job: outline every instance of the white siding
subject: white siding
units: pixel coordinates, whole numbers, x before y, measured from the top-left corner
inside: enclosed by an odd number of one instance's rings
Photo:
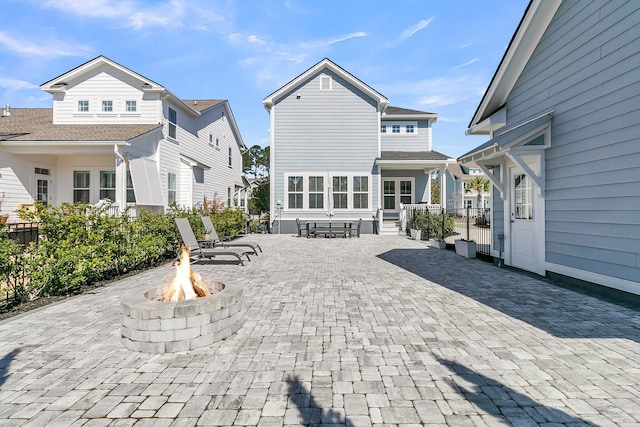
[[[55,124],[84,124],[107,123],[157,123],[161,120],[158,115],[160,102],[159,94],[143,93],[141,81],[108,65],[104,65],[95,70],[90,71],[71,81],[67,81],[66,91],[55,95],[53,104],[54,112],[53,119]],[[89,113],[78,112],[78,100],[89,100]],[[126,100],[135,100],[137,104],[137,113],[127,112],[125,106]],[[113,113],[106,113],[102,111],[102,100],[112,100]]]

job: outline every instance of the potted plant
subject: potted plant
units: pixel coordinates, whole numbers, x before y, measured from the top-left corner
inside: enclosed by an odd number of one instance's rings
[[[0,193],[0,224],[4,224],[8,221],[9,215],[7,214],[2,214],[2,203],[5,197],[5,192],[1,192],[3,193]]]
[[[422,233],[426,226],[426,219],[425,212],[421,210],[416,210],[414,214],[412,222],[413,222],[413,227],[411,231],[412,237],[415,240],[421,240],[422,236]]]
[[[454,241],[455,248],[456,254],[469,258],[475,258],[476,254],[476,244],[474,240],[459,239]]]
[[[435,248],[442,249],[446,249],[445,233],[447,228],[446,223],[446,217],[443,210],[443,213],[437,213],[429,212],[429,235],[434,237],[430,241],[430,245]]]

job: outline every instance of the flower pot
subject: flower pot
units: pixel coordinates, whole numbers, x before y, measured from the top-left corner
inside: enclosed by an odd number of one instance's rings
[[[411,236],[411,238],[414,240],[421,240],[421,231],[423,230],[412,229],[410,230]]]
[[[0,224],[6,224],[8,220],[9,216],[10,215],[6,214],[1,216],[0,217]]]
[[[431,239],[430,242],[430,246],[435,248],[442,249],[446,249],[446,241],[442,240]]]
[[[459,240],[454,240],[456,254],[469,258],[475,258],[476,254],[476,245],[475,241]]]

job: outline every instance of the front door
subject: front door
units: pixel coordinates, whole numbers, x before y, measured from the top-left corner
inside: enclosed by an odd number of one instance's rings
[[[405,204],[411,204],[414,200],[414,183],[413,179],[405,178],[388,178],[383,180],[383,208],[385,212],[393,212],[398,213],[400,210],[400,203]]]
[[[46,206],[52,201],[52,187],[51,170],[44,168],[36,167],[34,171],[35,173],[35,177],[34,181],[35,185],[34,198],[36,202],[39,202]]]
[[[510,171],[511,209],[510,215],[511,229],[511,265],[526,270],[534,272],[538,272],[538,253],[537,242],[538,240],[536,224],[537,219],[536,204],[536,199],[533,180],[524,173],[520,167],[512,167]]]

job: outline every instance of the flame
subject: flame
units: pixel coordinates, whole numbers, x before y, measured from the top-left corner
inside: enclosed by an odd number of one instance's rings
[[[202,278],[198,273],[191,270],[190,265],[190,251],[183,245],[179,259],[179,263],[176,267],[176,275],[164,301],[172,301],[172,302],[196,298],[199,296],[205,296],[210,295],[210,292],[204,284]]]

